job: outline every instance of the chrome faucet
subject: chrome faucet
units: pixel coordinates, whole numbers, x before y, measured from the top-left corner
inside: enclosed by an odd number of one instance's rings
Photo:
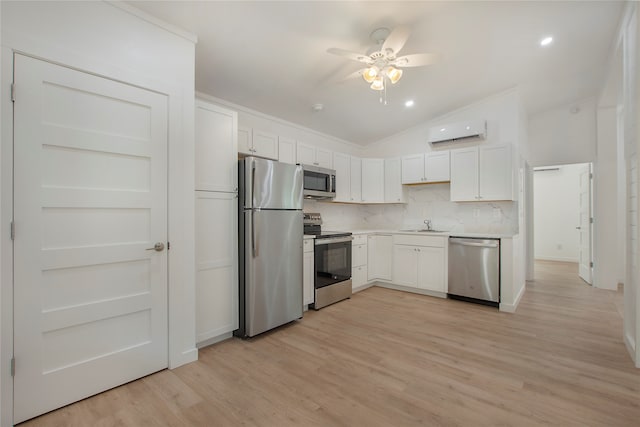
[[[423,221],[426,226],[426,229],[429,231],[433,230],[432,229],[432,224],[430,219],[426,219]]]

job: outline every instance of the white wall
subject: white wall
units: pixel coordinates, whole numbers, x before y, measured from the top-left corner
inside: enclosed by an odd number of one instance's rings
[[[528,162],[533,167],[563,164],[584,163],[593,162],[596,157],[596,101],[594,97],[585,100],[556,108],[530,116],[528,124]]]
[[[618,278],[618,259],[624,258],[624,253],[619,252],[618,237],[618,183],[617,134],[617,107],[612,107],[598,109],[597,159],[594,165],[594,210],[593,214],[594,220],[594,251],[593,255],[594,263],[594,270],[593,285],[600,288],[617,290]]]
[[[580,185],[579,172],[585,168],[583,164],[573,165],[553,166],[559,170],[534,171],[534,236],[535,258],[547,260],[578,262],[579,256],[579,232],[575,227],[579,225],[580,209],[579,197],[580,191]]]
[[[1,252],[0,301],[1,336],[0,353],[0,425],[12,425],[12,381],[9,370],[12,353],[12,313],[13,308],[11,240],[6,229],[12,218],[12,108],[9,93],[12,76],[13,50],[40,58],[166,94],[169,98],[168,126],[169,130],[169,226],[168,235],[171,242],[171,253],[169,257],[169,363],[171,368],[196,359],[195,336],[195,284],[193,174],[193,143],[195,39],[177,29],[157,26],[155,19],[139,14],[126,5],[103,2],[1,2],[1,76],[0,97],[2,128],[0,152],[1,172],[0,221],[3,231],[0,235]]]

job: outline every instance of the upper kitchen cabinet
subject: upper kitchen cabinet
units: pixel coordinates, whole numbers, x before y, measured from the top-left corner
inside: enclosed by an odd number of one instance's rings
[[[296,152],[297,163],[328,168],[332,168],[333,164],[332,153],[331,151],[298,142],[297,147],[297,154]]]
[[[241,126],[238,129],[238,152],[246,155],[255,156],[276,160],[278,160],[278,135],[268,132]]]
[[[507,145],[489,145],[491,146],[474,147],[451,150],[451,201],[480,201],[513,200],[511,148]]]
[[[292,164],[296,164],[296,142],[294,139],[283,137],[279,137],[278,142],[278,161],[285,163]]]
[[[351,176],[350,185],[350,202],[362,202],[362,159],[352,156],[350,162],[351,168],[350,172]]]
[[[418,184],[423,183],[446,182],[450,181],[450,155],[449,151],[438,151],[402,157],[402,184]]]
[[[384,190],[385,185],[384,168],[384,159],[366,159],[362,159],[362,202],[367,203],[384,203],[385,199]]]
[[[384,199],[386,203],[399,203],[404,202],[404,196],[402,184],[401,159],[399,158],[384,159]]]
[[[200,100],[195,101],[195,190],[208,191],[233,192],[237,191],[237,151],[238,137],[237,113],[210,103]]]
[[[351,179],[351,156],[342,153],[334,152],[333,155],[333,165],[336,172],[335,185],[336,196],[333,200],[336,202],[351,202],[351,187],[350,183]]]

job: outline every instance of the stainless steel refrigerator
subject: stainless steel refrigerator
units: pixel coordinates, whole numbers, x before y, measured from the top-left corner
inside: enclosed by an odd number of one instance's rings
[[[240,310],[239,329],[233,334],[244,338],[253,336],[302,317],[303,309],[303,211],[303,167],[252,157],[247,157],[239,161],[239,248]]]

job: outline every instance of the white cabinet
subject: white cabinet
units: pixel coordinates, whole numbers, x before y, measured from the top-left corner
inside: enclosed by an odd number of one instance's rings
[[[351,156],[342,153],[334,152],[333,155],[333,165],[336,172],[336,178],[335,182],[336,190],[336,195],[333,201],[340,202],[351,202]]]
[[[451,150],[451,201],[476,201],[513,200],[511,150],[509,145],[474,147]]]
[[[367,203],[380,203],[384,202],[384,159],[366,159],[362,159],[362,202]]]
[[[296,142],[294,139],[283,137],[279,137],[278,142],[278,161],[285,163],[292,164],[296,164]]]
[[[401,162],[401,158],[393,158],[389,159],[384,159],[384,201],[388,203],[398,203],[404,201],[404,197],[402,183]]]
[[[238,127],[238,152],[248,155],[278,160],[278,136],[272,133],[256,129],[252,129],[247,127]]]
[[[351,157],[351,167],[350,171],[351,175],[350,186],[350,202],[362,202],[362,159],[355,157]]]
[[[427,153],[402,157],[402,184],[432,183],[437,182],[446,182],[450,180],[450,151],[435,151]]]
[[[437,236],[395,235],[393,245],[393,283],[398,285],[416,288],[433,292],[446,293],[447,287],[447,237]]]
[[[303,243],[303,308],[314,302],[314,244],[315,243],[313,238],[304,238]]]
[[[195,127],[194,131],[195,143],[195,190],[233,192],[237,190],[237,113],[201,100],[195,100]]]
[[[393,235],[370,235],[368,238],[368,280],[383,280],[390,281],[392,278],[393,242]]]
[[[368,247],[367,242],[367,235],[355,235],[352,244],[352,291],[360,290],[362,287],[368,283],[367,276]]]
[[[195,243],[196,263],[196,342],[202,342],[233,331],[238,328],[239,313],[238,309],[237,244],[237,197],[235,193],[196,191],[195,198],[195,219],[196,239]]]
[[[296,153],[297,163],[298,163],[327,168],[332,168],[333,164],[332,153],[331,151],[298,142]]]

